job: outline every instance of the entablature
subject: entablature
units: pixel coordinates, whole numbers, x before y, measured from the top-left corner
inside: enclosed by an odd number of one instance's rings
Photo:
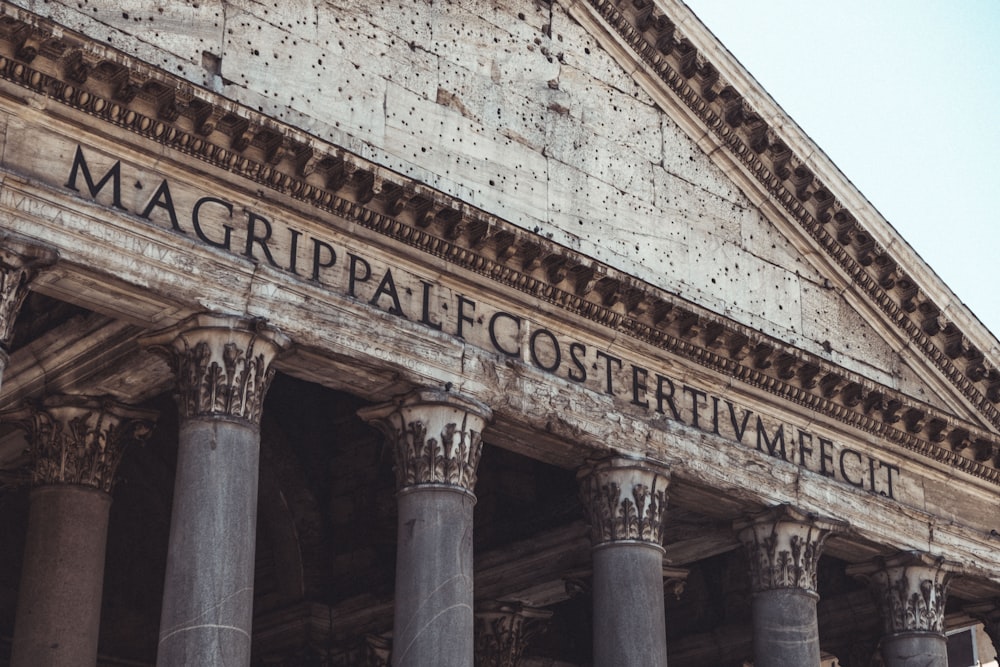
[[[857,517],[865,535],[889,533],[902,543],[926,532],[951,475],[963,475],[971,499],[989,498],[1000,484],[1000,440],[990,431],[736,322],[310,136],[98,47],[7,16],[0,32],[0,107],[9,117],[6,154],[0,208],[21,233],[57,244],[64,261],[39,280],[39,289],[144,327],[160,327],[204,309],[266,317],[297,341],[301,350],[278,363],[283,371],[376,400],[422,384],[457,387],[491,404],[499,417],[492,442],[568,468],[606,449],[670,461],[680,478],[705,479],[749,502],[801,500],[819,506],[837,482],[844,516]],[[929,540],[952,535],[967,563],[991,546],[986,530],[940,527]],[[872,497],[887,506],[905,490],[905,508],[865,520]],[[900,469],[910,465],[935,484],[934,489],[904,480]],[[813,466],[801,464],[810,446]],[[905,516],[893,529],[887,516]]]

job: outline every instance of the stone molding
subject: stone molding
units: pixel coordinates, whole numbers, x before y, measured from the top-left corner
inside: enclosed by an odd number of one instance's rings
[[[578,474],[581,498],[591,526],[591,540],[594,547],[612,543],[635,542],[663,548],[670,473],[667,469],[643,462],[621,458],[611,458],[585,467]]]
[[[653,0],[624,3],[613,0],[585,0],[595,14],[632,50],[634,57],[649,68],[669,92],[708,128],[727,152],[830,257],[923,355],[953,383],[995,426],[1000,427],[1000,369],[993,365],[954,322],[945,317],[945,307],[934,303],[927,288],[922,288],[865,229],[862,220],[835,196],[833,184],[824,184],[805,163],[808,156],[798,155],[731,82],[725,80],[706,54],[698,49]]]
[[[204,90],[101,45],[18,8],[2,5],[7,14],[0,18],[0,79],[71,110],[118,128],[360,226],[588,320],[870,434],[879,439],[1000,486],[1000,437],[990,431],[725,318],[424,186]],[[1000,374],[884,250],[878,247],[856,219],[811,173],[744,100],[650,0],[638,0],[635,9],[606,0],[587,0],[600,17],[660,76],[666,86],[719,137],[721,143],[849,275],[866,295],[996,428],[1000,428]]]
[[[445,391],[421,388],[394,401],[361,409],[358,413],[360,417],[380,430],[393,448],[398,491],[422,486],[449,487],[473,494],[477,476],[477,469],[481,454],[483,429],[492,418],[492,409],[473,399]]]
[[[878,558],[870,562],[849,566],[847,574],[868,580],[876,598],[883,624],[883,630],[886,635],[910,632],[921,632],[941,634],[945,633],[945,611],[947,587],[955,567],[941,559],[919,552],[903,552],[890,558]]]
[[[540,622],[552,618],[553,612],[530,607],[514,602],[491,602],[481,604],[475,614],[475,652],[474,667],[517,667],[531,637],[542,630]]]
[[[116,478],[116,474],[127,444],[144,442],[151,433],[157,417],[157,412],[138,409],[107,399],[72,396],[51,396],[38,403],[30,403],[24,407],[0,413],[0,421],[10,422],[27,431],[31,461],[31,481],[34,486],[65,484],[86,486],[111,494]]]
[[[178,392],[177,401],[181,418],[221,417],[245,422],[259,428],[263,400],[275,372],[272,362],[279,353],[290,346],[290,339],[263,320],[212,314],[197,314],[165,330],[140,338],[139,343],[166,358],[176,376]]]
[[[818,518],[801,512],[789,506],[779,506],[746,520],[738,522],[734,526],[746,551],[753,593],[775,590],[796,590],[817,595],[817,568],[824,541],[833,533],[840,530],[843,524]]]
[[[54,250],[41,245],[23,240],[8,234],[0,233],[0,353],[5,361],[17,315],[28,293],[30,284],[39,271],[55,263],[59,254]]]

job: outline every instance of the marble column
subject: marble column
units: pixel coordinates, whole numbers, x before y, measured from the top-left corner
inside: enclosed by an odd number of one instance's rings
[[[290,344],[288,338],[261,320],[204,314],[191,317],[171,329],[143,338],[141,342],[168,359],[177,377],[179,425],[178,453],[157,659],[158,666],[209,665],[248,665],[250,661],[261,408],[274,371],[271,361]]]
[[[157,413],[134,409],[110,400],[68,396],[52,396],[39,403],[0,415],[2,421],[12,421],[27,431],[30,455],[32,460],[28,526],[23,567],[20,582],[10,665],[17,667],[45,667],[92,666],[96,664],[111,491],[123,452],[128,444],[147,438]]]
[[[669,471],[649,463],[621,458],[611,458],[583,468],[578,475],[581,487],[581,497],[591,525],[593,581],[593,663],[595,667],[664,667],[667,661],[663,574],[663,541]]]
[[[39,271],[53,264],[58,256],[54,250],[28,242],[17,237],[0,233],[0,386],[2,386],[2,377],[9,360],[9,347],[13,333],[13,328],[22,304],[28,293],[30,284]]]
[[[392,664],[396,667],[410,666],[467,667],[473,664],[473,570],[472,545],[474,490],[482,445],[481,432],[492,416],[491,410],[480,402],[445,391],[417,390],[396,401],[363,409],[358,414],[379,429],[393,446],[397,482],[398,524]]]
[[[951,568],[944,561],[919,552],[904,552],[889,558],[879,558],[874,561],[849,567],[848,574],[867,579],[871,586],[878,605],[883,625],[883,636],[881,642],[881,654],[886,667],[948,667],[946,638],[944,624],[946,593]]]
[[[552,612],[523,605],[516,602],[490,602],[479,604],[475,616],[475,658],[474,667],[517,667],[530,639],[539,629],[538,623],[552,617]]]
[[[751,575],[754,667],[818,667],[821,662],[817,614],[817,567],[823,542],[840,525],[804,514],[788,506],[779,506],[735,525],[746,551]]]

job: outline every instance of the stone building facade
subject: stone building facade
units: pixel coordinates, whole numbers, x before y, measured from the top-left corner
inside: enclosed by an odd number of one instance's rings
[[[220,665],[677,666],[937,665],[995,658],[990,638],[1000,641],[1000,344],[678,0],[421,0],[410,3],[225,0],[167,3],[21,0],[0,3],[0,368],[0,560],[0,663],[15,665]]]

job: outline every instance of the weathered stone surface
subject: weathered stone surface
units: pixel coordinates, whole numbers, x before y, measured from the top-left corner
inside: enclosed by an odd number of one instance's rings
[[[199,419],[181,425],[170,539],[156,664],[164,666],[220,663],[248,666],[250,658],[250,631],[252,619],[259,435],[248,425],[219,420]]]
[[[393,634],[393,665],[397,667],[435,663],[456,667],[473,664],[474,647],[472,532],[475,482],[482,445],[481,434],[493,413],[487,406],[457,394],[421,389],[390,403],[362,409],[360,416],[380,429],[393,448],[399,494],[394,625]]]
[[[945,628],[945,608],[948,584],[954,569],[953,565],[924,553],[904,552],[892,557],[852,566],[848,572],[869,580],[881,615],[884,632],[881,643],[881,653],[887,667],[915,667],[920,664],[933,667],[947,667],[948,661]]]
[[[46,485],[32,489],[29,514],[29,530],[18,596],[17,618],[13,641],[11,664],[20,667],[47,665],[54,667],[84,667],[95,664],[97,656],[108,519],[111,497],[102,491],[80,485]]]
[[[512,0],[491,6],[487,15],[467,4],[411,6],[412,20],[404,20],[390,7],[323,9],[308,1],[271,9],[255,2],[216,2],[154,15],[140,6],[92,12],[57,2],[32,8],[75,28],[99,36],[244,104],[262,110],[529,229],[544,229],[549,237],[681,295],[707,303],[734,319],[828,355],[862,374],[885,382],[885,365],[873,364],[869,351],[879,336],[864,323],[868,314],[844,302],[838,291],[825,287],[832,276],[803,259],[801,245],[775,226],[760,204],[735,189],[729,176],[702,152],[695,138],[666,116],[558,2],[544,10],[524,0]],[[834,336],[820,322],[842,310],[857,326],[838,326]],[[725,230],[730,238],[720,242],[710,230]],[[194,34],[182,28],[187,20],[200,27]]]
[[[174,495],[157,658],[157,663],[164,666],[224,663],[248,666],[250,659],[253,598],[261,407],[274,370],[270,362],[290,342],[281,332],[262,323],[232,316],[195,315],[173,328],[144,338],[144,343],[169,357],[178,379],[178,412],[181,418]]]
[[[671,473],[663,467],[639,461],[614,458],[583,468],[579,473],[582,500],[591,522],[593,581],[593,641],[594,663],[597,667],[654,665],[666,667],[667,655],[663,584],[663,529],[667,508],[667,486]]]

